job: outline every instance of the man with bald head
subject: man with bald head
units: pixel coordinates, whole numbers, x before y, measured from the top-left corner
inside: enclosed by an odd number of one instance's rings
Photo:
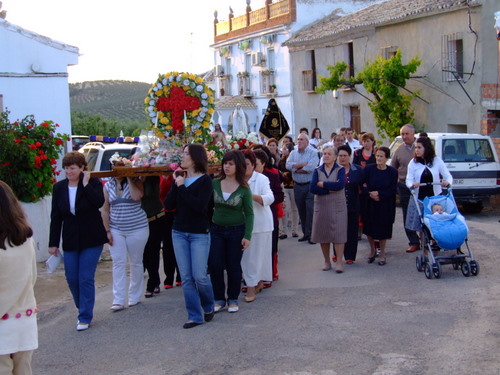
[[[414,158],[415,129],[412,124],[405,124],[400,130],[400,132],[403,142],[397,149],[394,154],[391,161],[391,165],[398,170],[398,191],[400,198],[400,202],[403,213],[403,226],[406,221],[407,211],[411,193],[405,184],[408,164]],[[406,234],[409,241],[409,247],[405,252],[410,253],[420,250],[420,241],[416,232],[405,228]]]
[[[309,148],[309,137],[305,133],[300,133],[297,138],[297,149],[291,152],[286,163],[286,169],[292,171],[292,177],[294,181],[294,192],[295,200],[300,218],[303,235],[298,241],[302,242],[307,241],[311,244],[313,244],[310,239],[312,228],[312,221],[314,205],[314,199],[313,195],[310,191],[310,184],[314,169],[318,166],[319,159],[317,151]]]

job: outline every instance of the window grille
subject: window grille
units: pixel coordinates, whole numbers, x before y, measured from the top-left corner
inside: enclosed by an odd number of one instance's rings
[[[455,33],[453,34],[443,35],[442,40],[442,78],[443,82],[450,81],[462,80],[464,73],[463,50],[463,44],[462,33]]]

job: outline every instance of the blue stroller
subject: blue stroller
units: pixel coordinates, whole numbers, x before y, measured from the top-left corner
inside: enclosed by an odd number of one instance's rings
[[[478,262],[474,258],[472,251],[467,243],[468,229],[465,219],[458,210],[450,187],[446,195],[440,195],[429,197],[425,197],[423,202],[418,200],[413,191],[412,193],[419,215],[423,231],[422,246],[423,244],[423,254],[416,257],[416,267],[419,272],[423,272],[428,279],[436,278],[440,278],[442,274],[442,265],[451,264],[454,270],[461,268],[462,274],[466,277],[478,275],[480,270]],[[432,207],[437,204],[442,207],[442,214],[433,214]],[[462,245],[465,245],[467,252],[462,251]],[[423,209],[420,208],[419,202],[423,204]]]

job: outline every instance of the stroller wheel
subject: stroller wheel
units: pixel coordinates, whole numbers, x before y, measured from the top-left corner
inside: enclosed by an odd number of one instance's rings
[[[418,272],[423,272],[424,268],[423,267],[423,261],[421,256],[417,256],[416,259],[416,268]]]
[[[461,265],[462,274],[466,277],[469,277],[471,274],[471,263],[470,265],[469,261],[464,261]]]
[[[428,263],[426,263],[424,267],[424,273],[427,279],[432,279],[433,275],[433,273],[432,266]]]
[[[441,277],[442,273],[442,268],[439,262],[437,262],[432,265],[433,274],[436,279],[439,279]]]
[[[471,273],[473,276],[477,276],[479,274],[480,268],[478,262],[475,260],[471,260],[470,263],[470,269]]]

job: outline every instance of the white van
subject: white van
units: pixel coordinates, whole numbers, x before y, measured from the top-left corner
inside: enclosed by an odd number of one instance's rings
[[[500,194],[500,166],[498,156],[491,138],[487,136],[476,134],[454,133],[427,133],[435,148],[436,155],[442,158],[454,179],[453,194],[457,202],[461,204],[464,211],[471,213],[479,213],[483,207],[483,200],[488,199],[491,195]],[[395,150],[403,143],[399,135],[390,145],[391,157]]]

